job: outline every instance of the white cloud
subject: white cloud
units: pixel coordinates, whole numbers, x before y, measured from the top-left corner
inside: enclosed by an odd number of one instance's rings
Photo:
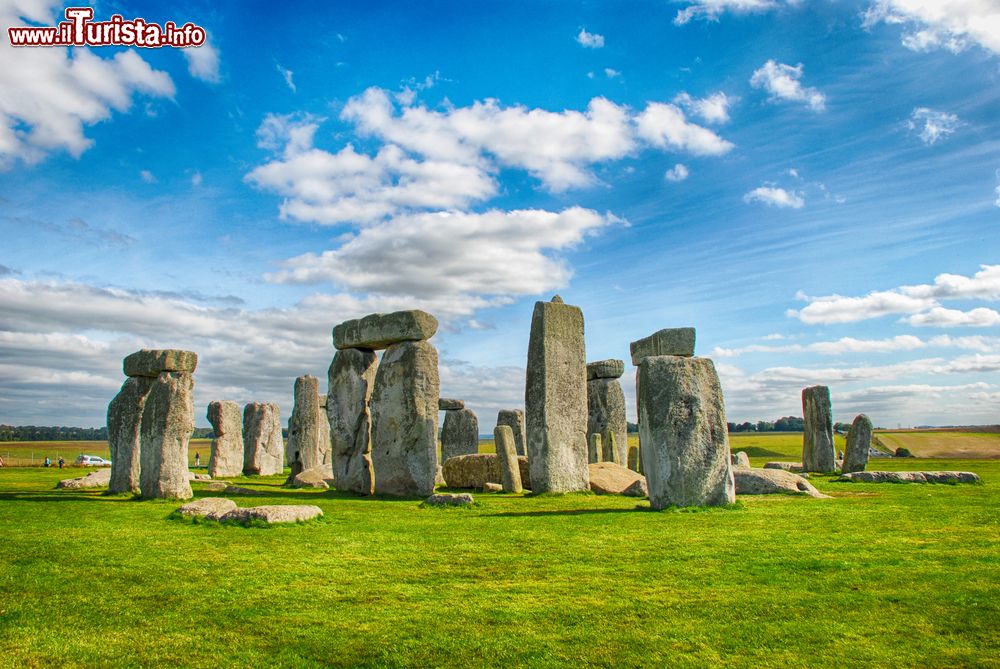
[[[0,143],[0,169],[8,169],[18,162],[30,165],[40,161],[51,151],[64,150],[77,158],[94,143],[84,135],[84,127],[109,119],[113,111],[128,112],[134,95],[171,98],[175,92],[174,84],[166,72],[155,70],[133,50],[122,51],[109,58],[101,58],[94,49],[38,48],[13,48],[5,37],[0,42]],[[54,2],[21,0],[0,5],[0,24],[7,26],[25,25],[29,22],[55,26]]]
[[[605,75],[609,78],[616,78],[621,76],[621,72],[616,70],[612,68],[604,68]]]
[[[683,111],[673,104],[649,103],[644,111],[636,117],[639,137],[657,147],[687,152],[696,155],[721,155],[729,152],[735,146],[710,130],[687,121]]]
[[[761,186],[745,194],[743,197],[744,202],[748,203],[759,202],[771,206],[782,208],[790,208],[799,209],[805,206],[805,199],[801,193],[791,192],[779,187]]]
[[[801,63],[795,66],[779,63],[773,60],[768,60],[763,66],[755,71],[750,79],[750,83],[753,88],[766,90],[770,95],[772,100],[784,100],[804,103],[814,111],[821,111],[825,109],[825,96],[814,87],[804,87],[801,82],[804,67]]]
[[[928,311],[910,316],[905,320],[910,324],[916,326],[943,327],[990,327],[1000,325],[1000,314],[995,310],[983,307],[975,308],[969,311],[964,311],[939,307],[934,307]]]
[[[203,182],[203,177],[199,170],[195,170],[191,177],[191,185],[195,187],[201,186]]]
[[[864,27],[870,28],[880,23],[903,25],[905,29],[901,42],[910,50],[925,51],[942,48],[955,53],[961,52],[973,43],[995,54],[1000,54],[1000,7],[995,0],[878,0],[873,2],[863,16]]]
[[[729,109],[735,100],[722,92],[717,92],[700,99],[694,98],[684,91],[673,100],[689,112],[699,117],[707,123],[719,124],[726,123],[730,120]]]
[[[140,177],[142,181],[148,184],[153,184],[158,182],[155,176],[151,171],[147,170],[140,170]]]
[[[210,40],[206,40],[201,46],[184,48],[182,51],[187,61],[189,73],[194,77],[209,83],[219,83],[221,79],[219,71],[219,53]]]
[[[946,112],[932,110],[925,107],[914,108],[906,126],[912,131],[917,133],[921,140],[927,145],[931,145],[953,133],[961,124],[957,116]]]
[[[995,206],[1000,207],[1000,185],[998,185],[995,190],[996,196],[997,198],[995,202]],[[1000,170],[996,170],[996,175],[999,182],[1000,180]]]
[[[724,12],[729,11],[739,14],[757,13],[775,9],[783,4],[794,5],[800,0],[786,0],[785,4],[777,0],[698,0],[694,2],[687,0],[673,0],[676,2],[680,1],[689,2],[689,6],[679,10],[674,20],[674,25],[684,25],[695,19],[711,21],[717,21]]]
[[[749,353],[800,353],[809,352],[830,356],[860,353],[890,353],[930,348],[936,348],[970,350],[985,353],[1000,353],[1000,338],[979,336],[955,337],[944,335],[924,339],[911,335],[901,335],[890,338],[880,339],[859,339],[851,337],[844,337],[834,341],[821,341],[810,344],[781,344],[777,345],[757,344],[734,348],[717,347],[713,348],[713,357],[722,358],[734,358]]]
[[[605,43],[604,35],[589,33],[584,29],[582,27],[575,39],[578,43],[587,48],[591,48],[595,49],[604,47]]]
[[[293,78],[294,72],[284,67],[277,63],[276,64],[276,70],[282,77],[287,86],[294,93],[298,92],[296,86],[294,83]]]
[[[679,163],[665,173],[665,179],[674,182],[679,182],[688,178],[689,174],[689,169],[684,165]]]

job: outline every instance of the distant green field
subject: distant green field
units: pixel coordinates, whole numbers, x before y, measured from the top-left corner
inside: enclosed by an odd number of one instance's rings
[[[107,441],[24,441],[20,442],[0,442],[0,455],[7,466],[41,466],[46,456],[56,463],[61,455],[71,466],[79,455],[92,455],[110,459],[110,454]],[[189,463],[193,466],[196,452],[200,454],[202,466],[207,466],[210,451],[211,439],[191,439],[189,453]]]
[[[884,447],[892,451],[901,447],[909,449],[914,456],[929,458],[1000,458],[1000,433],[979,433],[937,430],[926,431],[888,431],[876,433],[876,437],[880,440]]]

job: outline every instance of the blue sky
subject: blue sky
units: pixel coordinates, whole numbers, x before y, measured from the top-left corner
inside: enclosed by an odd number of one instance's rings
[[[96,3],[94,16],[197,23],[209,32],[208,45],[188,50],[109,47],[15,49],[0,41],[0,422],[96,426],[121,382],[120,357],[140,347],[183,347],[199,351],[197,422],[211,399],[276,400],[289,415],[294,377],[309,372],[325,380],[334,323],[371,312],[420,306],[440,317],[442,394],[466,398],[488,433],[498,408],[521,406],[530,309],[557,292],[586,313],[588,359],[628,358],[628,343],[663,327],[694,325],[700,354],[716,360],[731,421],[801,414],[800,389],[818,383],[830,384],[837,421],[866,411],[878,425],[996,423],[1000,399],[1000,8],[994,0],[887,0],[858,2],[715,0],[701,2],[589,3],[304,3],[277,11],[271,3]],[[41,0],[0,0],[0,20],[10,25],[54,25],[64,7]],[[634,417],[633,367],[622,378]]]

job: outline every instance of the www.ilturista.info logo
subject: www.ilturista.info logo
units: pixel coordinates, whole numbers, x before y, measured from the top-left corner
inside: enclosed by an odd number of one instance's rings
[[[17,47],[62,46],[131,46],[154,48],[167,46],[180,48],[201,46],[206,40],[206,30],[190,22],[178,27],[175,22],[169,21],[162,25],[147,22],[141,18],[126,20],[122,15],[114,14],[109,21],[93,22],[94,9],[87,7],[70,7],[65,9],[65,20],[54,27],[35,27],[29,26],[9,27],[7,31],[11,45]]]

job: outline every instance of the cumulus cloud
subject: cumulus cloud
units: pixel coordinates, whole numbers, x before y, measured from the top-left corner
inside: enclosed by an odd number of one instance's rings
[[[931,145],[953,133],[961,125],[957,115],[922,107],[914,109],[907,123],[907,127],[918,135],[925,144]]]
[[[638,136],[654,146],[685,152],[700,156],[714,156],[726,154],[733,148],[733,144],[721,138],[714,132],[687,120],[683,111],[674,104],[650,103],[643,112],[636,117]]]
[[[175,92],[173,81],[166,72],[155,70],[134,50],[122,51],[109,58],[101,58],[93,49],[41,48],[13,48],[5,37],[0,42],[0,109],[0,169],[8,169],[18,162],[30,165],[40,162],[49,152],[63,150],[78,158],[93,142],[84,135],[84,127],[109,119],[113,112],[128,112],[136,95],[171,98]],[[0,5],[0,22],[5,26],[17,26],[32,22],[44,25],[56,25],[55,4],[44,0],[18,0]]]
[[[750,82],[751,86],[756,89],[762,89],[768,92],[772,100],[781,100],[804,103],[811,109],[815,111],[821,111],[825,109],[825,96],[818,89],[811,87],[804,87],[801,82],[804,68],[801,63],[795,66],[779,63],[773,60],[768,60],[764,65],[753,73]]]
[[[881,23],[903,26],[902,42],[905,47],[915,51],[942,49],[957,53],[975,44],[995,54],[1000,54],[1000,6],[993,0],[877,0],[863,13],[863,26],[869,29]]]
[[[717,358],[734,358],[750,353],[798,353],[811,352],[829,356],[837,356],[847,354],[890,353],[930,348],[971,350],[983,353],[1000,353],[1000,338],[979,336],[954,337],[947,335],[942,335],[925,339],[912,335],[901,335],[890,338],[878,339],[859,339],[851,337],[845,337],[832,341],[821,341],[808,344],[755,344],[736,348],[714,347],[712,355]]]
[[[575,39],[578,43],[586,48],[592,48],[594,49],[603,48],[605,44],[605,40],[603,35],[586,32],[582,27]]]
[[[717,21],[722,14],[728,11],[738,14],[760,13],[771,10],[783,5],[796,5],[799,0],[758,0],[699,0],[695,2],[688,0],[674,0],[685,2],[689,5],[678,12],[674,20],[674,25],[684,25],[693,20]]]
[[[744,202],[749,203],[757,202],[780,208],[790,208],[799,209],[805,206],[805,199],[801,193],[792,192],[779,187],[765,186],[761,186],[745,194],[743,197]]]
[[[940,307],[935,307],[925,312],[909,316],[905,321],[914,326],[943,327],[990,327],[1000,325],[1000,314],[995,310],[983,307],[975,308],[969,311],[965,311]]]
[[[675,97],[674,101],[690,113],[701,118],[705,123],[719,124],[726,123],[730,120],[729,109],[735,100],[723,92],[716,92],[704,98],[694,98],[685,92],[683,92]]]
[[[218,51],[208,38],[201,46],[185,48],[182,51],[188,64],[188,71],[194,77],[209,83],[219,83],[221,79],[219,71],[220,60]]]
[[[687,179],[689,175],[689,169],[684,165],[679,163],[665,173],[665,179],[674,182],[679,182]]]

